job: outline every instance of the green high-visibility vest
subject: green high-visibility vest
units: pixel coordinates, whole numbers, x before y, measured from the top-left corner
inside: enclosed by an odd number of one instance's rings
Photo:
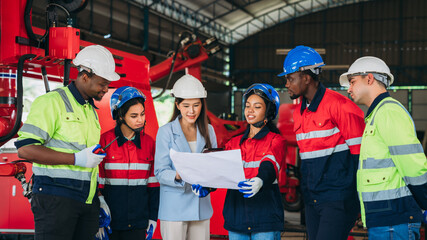
[[[387,219],[366,219],[366,205],[381,201],[389,203],[394,202],[386,200],[395,200],[401,198],[409,197],[409,201],[414,202],[411,191],[409,190],[408,185],[421,185],[427,183],[427,161],[421,145],[416,135],[415,126],[411,117],[404,107],[397,101],[389,96],[380,101],[371,113],[365,119],[366,126],[363,135],[361,145],[359,167],[357,174],[357,186],[361,207],[362,219],[365,226],[371,221],[387,221]],[[392,211],[392,209],[400,209],[393,206],[383,206],[376,209],[367,209],[371,212]],[[410,207],[407,211],[420,211],[418,206],[415,204],[414,208]],[[409,222],[414,217],[408,215],[408,219],[401,220]],[[394,213],[390,213],[391,219]],[[410,202],[409,206],[414,204]]]
[[[75,153],[99,143],[100,135],[100,126],[97,113],[91,104],[87,103],[82,105],[77,101],[71,92],[68,87],[62,87],[39,97],[32,103],[31,110],[25,123],[18,133],[19,135],[18,141],[26,139],[33,139],[38,141],[44,146],[59,152],[71,153]],[[87,168],[71,165],[48,165],[33,163],[33,170],[36,184],[36,178],[43,179],[44,186],[39,188],[35,187],[32,191],[65,196],[70,196],[74,198],[85,202],[91,204],[97,188],[97,183],[98,167],[92,168]],[[76,186],[67,186],[71,182]]]

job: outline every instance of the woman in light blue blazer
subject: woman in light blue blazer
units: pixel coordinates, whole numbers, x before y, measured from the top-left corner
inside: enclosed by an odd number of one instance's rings
[[[161,233],[164,240],[209,240],[210,236],[209,229],[210,219],[213,213],[209,195],[210,189],[205,188],[198,185],[191,185],[182,180],[179,174],[175,169],[169,155],[170,149],[180,152],[187,152],[200,153],[206,148],[213,148],[217,147],[217,143],[215,133],[212,126],[208,124],[206,98],[207,94],[205,89],[199,80],[190,75],[184,75],[173,85],[172,94],[175,98],[175,106],[173,115],[171,121],[159,129],[157,134],[154,170],[157,178],[160,184],[160,201],[158,218],[161,222]]]

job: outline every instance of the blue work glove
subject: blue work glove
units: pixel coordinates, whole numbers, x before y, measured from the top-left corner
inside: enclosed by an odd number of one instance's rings
[[[192,190],[194,194],[200,198],[206,197],[209,193],[208,189],[201,186],[202,185],[197,184],[193,184],[192,186]]]
[[[149,220],[148,226],[146,231],[147,233],[146,240],[151,240],[155,231],[157,224],[157,222],[153,220]]]
[[[263,185],[263,181],[259,177],[255,177],[246,181],[242,181],[238,183],[239,191],[243,193],[244,194],[244,198],[250,198],[257,194],[260,189]]]
[[[104,196],[100,195],[101,196],[98,196],[100,202],[100,206],[101,210],[104,210],[105,215],[107,215],[110,219],[111,221],[111,213],[109,208],[105,200]]]
[[[100,208],[99,223],[99,231],[96,233],[95,238],[97,240],[109,240],[108,235],[112,233],[112,231],[110,227],[111,218],[110,215],[105,212],[103,208]]]
[[[96,235],[94,239],[103,240],[108,240],[108,234],[109,234],[113,233],[110,227],[111,217],[110,210],[104,198],[104,196],[100,195],[102,196],[98,196],[100,203],[99,225],[99,230]]]
[[[84,149],[74,154],[75,158],[75,162],[74,165],[89,168],[93,168],[98,166],[98,165],[103,159],[106,155],[105,153],[100,154],[96,154],[92,152],[101,147],[99,144],[97,144],[90,147]]]
[[[100,230],[96,233],[95,238],[97,240],[109,240],[109,238],[107,232],[107,230],[109,234],[111,234],[111,230],[108,226],[108,229],[104,227],[98,229]]]

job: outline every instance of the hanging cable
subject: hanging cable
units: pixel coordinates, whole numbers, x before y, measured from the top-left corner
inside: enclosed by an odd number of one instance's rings
[[[183,46],[184,45],[190,41],[194,41],[195,39],[195,35],[188,31],[185,31],[180,33],[180,38],[177,44],[174,55],[172,60],[169,74],[168,79],[166,83],[161,92],[157,95],[153,97],[153,99],[157,99],[159,97],[163,95],[167,88],[167,87],[169,84],[172,77],[173,72],[176,58],[181,45]]]

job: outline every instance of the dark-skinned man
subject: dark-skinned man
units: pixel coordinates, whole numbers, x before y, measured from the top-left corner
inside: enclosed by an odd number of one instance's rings
[[[100,202],[96,193],[97,185],[98,165],[106,155],[93,153],[100,139],[100,126],[94,100],[101,100],[106,92],[111,81],[117,81],[120,77],[115,71],[115,62],[110,51],[99,45],[93,45],[85,48],[79,52],[72,63],[79,68],[77,79],[66,87],[59,88],[37,98],[32,104],[30,112],[26,121],[18,133],[19,137],[15,144],[18,149],[19,157],[33,162],[34,183],[31,207],[35,222],[35,240],[92,240],[98,230],[99,220]]]
[[[302,98],[293,115],[295,131],[301,159],[301,188],[305,205],[305,218],[309,240],[345,240],[354,224],[359,212],[359,204],[356,189],[356,174],[359,155],[361,138],[364,128],[363,111],[349,99],[336,92],[326,88],[319,80],[319,75],[321,71],[321,67],[325,65],[321,57],[314,49],[304,46],[298,46],[289,52],[284,62],[283,73],[278,75],[286,77],[286,87],[292,99]]]

